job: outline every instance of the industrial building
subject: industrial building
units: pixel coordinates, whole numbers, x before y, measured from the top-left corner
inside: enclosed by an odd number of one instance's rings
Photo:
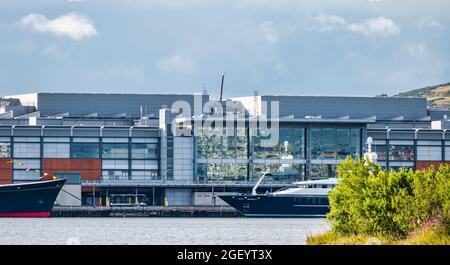
[[[387,168],[410,168],[419,169],[450,162],[450,123],[447,117],[450,112],[428,110],[425,98],[295,96],[275,96],[257,95],[231,98],[225,101],[212,100],[206,92],[202,94],[116,94],[40,93],[6,96],[0,100],[0,184],[34,181],[53,177],[69,179],[57,201],[61,205],[217,205],[225,204],[216,195],[249,191],[264,170],[271,169],[271,175],[261,184],[261,192],[284,187],[297,180],[334,177],[340,159],[350,156],[356,159],[365,152],[365,141],[369,135],[374,139],[374,149],[378,156],[378,163]],[[262,131],[276,129],[276,142],[266,143],[268,137]],[[212,117],[216,123],[209,123]],[[261,122],[268,127],[260,127]],[[233,126],[224,126],[227,122]]]

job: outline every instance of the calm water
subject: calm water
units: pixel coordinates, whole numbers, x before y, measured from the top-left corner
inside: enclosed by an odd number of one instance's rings
[[[156,244],[160,245],[167,244],[193,245],[200,244],[305,244],[306,236],[328,230],[329,226],[325,219],[306,219],[290,218],[286,219],[274,218],[255,219],[239,218],[64,218],[30,219],[0,218],[0,244]]]

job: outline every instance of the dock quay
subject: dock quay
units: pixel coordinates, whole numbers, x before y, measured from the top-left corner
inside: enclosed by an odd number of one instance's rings
[[[242,215],[231,207],[227,206],[185,206],[175,207],[153,206],[127,207],[97,207],[87,206],[69,207],[60,206],[52,208],[51,217],[241,217]]]

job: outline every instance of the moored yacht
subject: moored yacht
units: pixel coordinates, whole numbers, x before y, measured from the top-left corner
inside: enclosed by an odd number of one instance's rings
[[[328,193],[337,183],[337,179],[333,178],[313,180],[295,182],[292,187],[279,190],[272,193],[260,194],[256,194],[256,189],[264,178],[269,173],[267,170],[258,181],[253,189],[252,194],[224,195],[219,197],[246,217],[323,217],[329,212],[329,206]]]

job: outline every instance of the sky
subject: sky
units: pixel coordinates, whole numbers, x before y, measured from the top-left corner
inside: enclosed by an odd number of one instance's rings
[[[201,0],[1,0],[0,5],[0,96],[34,92],[143,93],[200,93],[206,88],[210,95],[218,96],[220,88],[220,74],[225,71],[224,97],[252,95],[256,89],[260,94],[290,95],[373,96],[384,93],[390,95],[426,86],[450,82],[450,15],[450,1],[444,0]]]

